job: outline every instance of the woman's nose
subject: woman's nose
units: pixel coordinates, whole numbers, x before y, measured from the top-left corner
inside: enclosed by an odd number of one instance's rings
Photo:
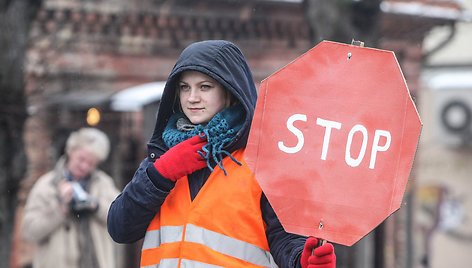
[[[194,102],[199,101],[200,97],[198,92],[199,91],[191,89],[193,90],[190,90],[188,98],[189,103],[190,102]]]

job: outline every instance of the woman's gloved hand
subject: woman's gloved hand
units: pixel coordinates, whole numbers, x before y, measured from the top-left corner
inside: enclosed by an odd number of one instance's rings
[[[207,165],[206,159],[204,159],[197,151],[202,151],[202,147],[207,143],[206,137],[201,137],[198,135],[182,142],[171,148],[158,159],[154,162],[154,166],[161,175],[173,181],[175,181],[180,178],[193,172],[203,168]]]
[[[318,243],[318,239],[314,237],[309,237],[306,241],[304,249],[301,256],[300,263],[302,268],[336,268],[336,258],[333,245],[331,243],[327,243],[319,247],[315,248]]]

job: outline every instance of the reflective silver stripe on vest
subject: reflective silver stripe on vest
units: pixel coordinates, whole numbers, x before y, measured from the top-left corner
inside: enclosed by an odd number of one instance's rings
[[[222,266],[218,266],[200,262],[184,259],[182,259],[180,268],[223,268]],[[178,265],[179,259],[162,259],[159,264],[140,267],[143,268],[168,268],[166,267],[173,268],[178,267]]]
[[[146,249],[155,248],[159,247],[161,243],[166,243],[181,242],[182,240],[184,226],[164,226],[160,229],[147,231],[144,239],[142,249]]]
[[[202,244],[218,252],[264,267],[276,267],[271,255],[270,252],[264,250],[254,245],[228,236],[196,226],[192,224],[187,224],[185,235],[185,241]]]
[[[168,268],[166,267],[173,268],[178,267],[178,265],[179,259],[175,258],[171,258],[173,259],[162,259],[159,264],[147,266],[143,266],[140,268]]]
[[[157,263],[156,265],[142,266],[139,268],[157,268],[158,267]]]
[[[185,235],[185,241],[198,243],[206,246],[220,253],[252,263],[264,267],[278,267],[275,263],[270,252],[264,250],[252,244],[224,235],[188,223]],[[183,234],[183,226],[164,226],[160,228],[162,229],[147,231],[144,239],[142,249],[149,249],[159,247],[161,243],[166,243],[181,242]],[[178,259],[162,259],[158,265],[145,266],[141,268],[173,267],[177,267],[178,263]],[[219,267],[188,260],[182,260],[182,267]]]
[[[205,263],[195,261],[184,259],[182,259],[180,268],[222,268],[222,266],[218,266]]]

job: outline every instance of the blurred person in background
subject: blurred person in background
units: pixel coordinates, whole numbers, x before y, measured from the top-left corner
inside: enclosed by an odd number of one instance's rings
[[[59,160],[53,170],[40,177],[33,187],[27,199],[22,222],[22,232],[25,239],[36,244],[35,255],[33,261],[33,268],[49,268],[56,267],[79,268],[116,268],[115,244],[108,235],[106,228],[107,213],[111,202],[115,199],[119,192],[110,176],[96,167],[107,158],[110,148],[110,143],[106,134],[96,128],[83,128],[72,133],[66,141],[65,154]]]
[[[141,267],[272,267],[334,268],[336,261],[333,245],[328,243],[317,248],[317,238],[302,236],[285,232],[275,213],[243,158],[256,103],[257,95],[251,72],[241,51],[233,43],[222,40],[211,40],[191,44],[182,52],[167,81],[161,100],[154,132],[148,146],[148,157],[142,161],[132,180],[112,204],[109,211],[108,230],[113,239],[120,243],[132,243],[144,237],[141,255]]]

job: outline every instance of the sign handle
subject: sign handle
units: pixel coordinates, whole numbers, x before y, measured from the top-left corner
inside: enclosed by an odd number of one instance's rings
[[[364,47],[364,42],[357,40],[352,39],[351,44],[351,45],[355,46]]]
[[[324,239],[322,239],[318,238],[318,241],[316,247],[312,249],[312,255],[314,255],[314,249],[318,247],[323,246],[325,244],[326,244],[327,241]],[[319,230],[320,230],[324,227],[322,219],[319,223],[319,228],[318,226]]]
[[[315,248],[317,248],[324,245],[325,243],[326,245],[327,240],[323,239],[318,239],[318,242],[316,247],[314,248],[312,250],[312,255],[314,255],[314,252]]]
[[[327,240],[323,239],[318,239],[318,242],[317,247],[324,246],[322,245],[326,244]]]

